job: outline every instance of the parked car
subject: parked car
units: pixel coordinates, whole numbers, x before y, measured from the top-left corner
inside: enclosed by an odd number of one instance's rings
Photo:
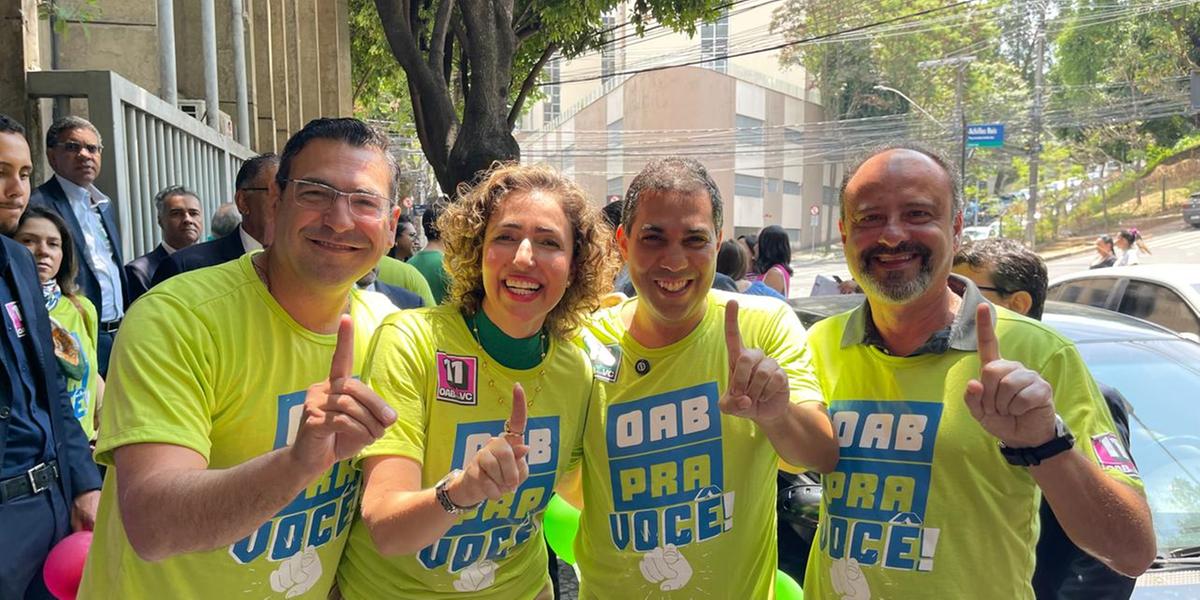
[[[1158,558],[1151,568],[1137,580],[1133,600],[1200,599],[1200,411],[1188,405],[1200,388],[1200,344],[1150,322],[1105,310],[1077,304],[1048,301],[1042,320],[1074,342],[1096,380],[1118,389],[1129,400],[1131,449],[1145,486],[1159,548]],[[787,528],[781,528],[781,568],[789,559],[782,552],[805,552],[813,537],[811,511],[805,512],[793,506],[781,506],[780,522],[788,520]],[[848,310],[862,302],[863,295],[792,299],[788,301],[807,328],[828,316]],[[810,503],[819,502],[819,496],[802,487],[789,498]]]
[[[1150,321],[1200,341],[1200,265],[1188,264],[1151,264],[1090,270],[1065,275],[1052,280],[1046,297],[1051,300],[1081,304],[1107,309]]]
[[[1200,228],[1200,192],[1195,192],[1190,195],[1182,210],[1182,215],[1185,222],[1196,228]]]

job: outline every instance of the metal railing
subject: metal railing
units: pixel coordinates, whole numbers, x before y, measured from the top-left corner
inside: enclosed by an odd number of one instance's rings
[[[148,253],[161,239],[153,200],[158,191],[170,185],[184,185],[200,195],[206,223],[219,205],[234,199],[234,178],[242,163],[255,154],[251,149],[216,131],[112,71],[38,71],[27,74],[29,98],[85,98],[88,106],[88,118],[100,132],[105,146],[103,167],[94,185],[112,199],[121,233],[123,255],[129,259]]]

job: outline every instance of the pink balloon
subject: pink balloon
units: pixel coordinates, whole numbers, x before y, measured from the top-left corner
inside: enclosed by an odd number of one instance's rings
[[[89,531],[81,531],[72,534],[61,540],[49,553],[43,566],[43,576],[47,588],[58,600],[75,600],[82,576],[87,554],[93,539],[93,533]]]

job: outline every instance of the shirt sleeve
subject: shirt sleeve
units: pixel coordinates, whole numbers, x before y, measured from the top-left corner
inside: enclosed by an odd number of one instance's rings
[[[812,402],[826,403],[819,383],[807,343],[807,335],[799,319],[786,303],[774,302],[777,307],[765,315],[763,326],[758,328],[758,344],[754,346],[761,349],[783,367],[788,376],[792,403],[797,404]]]
[[[426,404],[426,393],[430,367],[434,357],[422,357],[422,349],[429,347],[428,332],[415,336],[409,329],[390,319],[377,329],[368,351],[363,378],[365,383],[385,400],[397,413],[396,423],[386,429],[384,435],[360,452],[356,462],[371,456],[402,456],[424,464],[428,419],[428,408]]]
[[[179,300],[168,294],[147,294],[127,313],[113,351],[96,449],[96,461],[113,466],[112,451],[122,446],[140,443],[167,443],[191,449],[208,459],[211,446],[210,435],[214,410],[213,368],[216,346],[207,328]]]
[[[1075,347],[1069,344],[1051,355],[1040,371],[1041,376],[1053,387],[1055,409],[1075,437],[1075,450],[1082,453],[1099,466],[1105,474],[1134,488],[1144,495],[1144,487],[1135,465],[1118,432],[1110,412],[1097,385]]]

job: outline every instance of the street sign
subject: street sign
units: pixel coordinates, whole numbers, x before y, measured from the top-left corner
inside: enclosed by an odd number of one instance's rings
[[[1004,124],[979,124],[967,126],[967,137],[966,142],[968,146],[985,147],[999,147],[1003,145],[1004,141]]]
[[[815,216],[819,215],[820,213],[820,206],[818,205],[814,205],[810,207],[810,215]]]

